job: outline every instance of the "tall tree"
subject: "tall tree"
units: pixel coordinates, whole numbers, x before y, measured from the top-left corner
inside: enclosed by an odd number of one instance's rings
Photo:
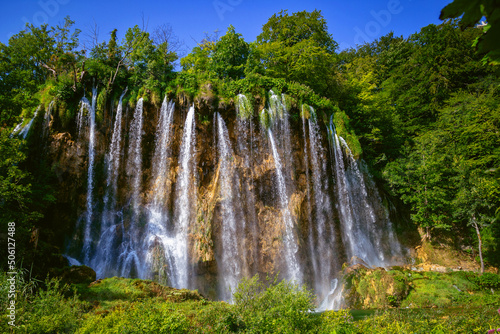
[[[333,96],[338,87],[334,67],[337,44],[328,32],[326,22],[320,11],[309,12],[299,12],[289,15],[287,11],[282,11],[278,14],[273,15],[263,27],[262,33],[257,37],[258,53],[264,66],[266,75],[277,78],[283,78],[289,81],[295,81],[309,86],[317,93],[326,96]]]
[[[243,77],[244,73],[244,65],[246,64],[249,52],[249,45],[243,39],[241,34],[237,34],[234,27],[230,25],[225,35],[221,37],[219,41],[215,45],[214,51],[211,60],[210,68],[217,74],[219,78],[226,78],[239,79]]]

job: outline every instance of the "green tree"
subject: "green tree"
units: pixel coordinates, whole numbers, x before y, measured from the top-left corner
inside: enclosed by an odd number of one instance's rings
[[[420,32],[411,36],[408,40],[410,50],[406,52],[407,58],[391,72],[391,76],[381,84],[381,88],[389,92],[391,101],[404,126],[407,133],[414,134],[437,120],[440,108],[453,92],[473,86],[483,77],[491,73],[490,69],[480,63],[481,56],[470,47],[474,39],[479,34],[477,30],[470,29],[462,32],[457,26],[456,22],[449,21],[438,26],[430,25],[422,28]]]
[[[18,167],[26,159],[26,155],[22,140],[15,138],[10,138],[6,129],[0,130],[0,151],[2,158],[0,165],[0,217],[3,227],[7,226],[7,222],[14,221],[18,223],[18,228],[26,227],[28,223],[32,222],[41,216],[37,213],[33,213],[29,211],[30,198],[31,194],[31,185],[29,182],[30,174]]]
[[[10,38],[8,46],[0,43],[0,122],[2,126],[12,126],[18,119],[23,109],[30,110],[35,109],[38,102],[35,94],[48,77],[49,72],[44,68],[44,64],[48,63],[54,51],[54,39],[51,35],[51,31],[46,24],[39,28],[31,27],[16,34]]]
[[[476,25],[484,16],[488,23],[484,28],[483,35],[478,38],[475,44],[479,52],[483,53],[495,64],[500,64],[500,47],[498,43],[500,39],[500,0],[455,0],[443,8],[440,15],[441,20],[449,18],[457,18],[461,17],[460,24],[462,29]]]
[[[247,61],[249,50],[249,45],[243,39],[241,34],[237,34],[234,27],[230,25],[225,35],[221,37],[219,41],[216,44],[211,59],[210,69],[216,73],[219,78],[226,78],[239,79],[243,77],[244,73],[244,66]]]
[[[456,173],[451,185],[455,190],[455,196],[452,203],[453,213],[457,224],[470,226],[477,237],[477,242],[482,271],[484,272],[483,249],[489,250],[495,248],[495,240],[484,243],[480,232],[486,228],[492,228],[491,224],[499,224],[497,215],[500,204],[500,181],[498,167],[500,163],[500,101],[492,91],[478,95],[461,92],[453,96],[442,111],[438,124],[448,135],[449,141],[445,149],[454,154],[453,163]]]
[[[328,32],[326,22],[319,11],[308,12],[304,11],[289,15],[287,11],[282,11],[278,15],[274,14],[263,27],[263,31],[257,38],[258,52],[267,76],[286,79],[288,81],[293,81],[307,85],[317,93],[326,96],[333,96],[337,89],[337,84],[334,65],[335,61],[335,52],[337,45]]]
[[[204,74],[208,77],[209,68],[211,65],[211,58],[214,52],[216,44],[218,40],[218,31],[215,31],[212,35],[205,33],[205,37],[197,46],[193,48],[192,52],[185,57],[181,59],[181,64],[183,71],[189,74],[197,74],[199,75]]]
[[[312,40],[314,45],[323,48],[328,54],[333,54],[339,45],[334,41],[332,37],[328,32],[327,24],[320,11],[316,10],[312,12],[303,11],[289,15],[287,10],[282,10],[279,14],[274,14],[262,28],[262,33],[257,38],[257,42],[260,44],[276,42],[282,42],[285,47],[291,47],[305,40]]]
[[[453,195],[450,191],[449,186],[452,175],[451,171],[445,167],[450,165],[450,156],[441,150],[446,141],[441,131],[431,132],[423,134],[415,139],[415,145],[412,149],[407,143],[403,150],[403,157],[393,162],[388,163],[384,171],[384,175],[392,189],[399,194],[404,202],[411,205],[412,211],[411,219],[419,226],[425,229],[425,237],[430,240],[432,229],[450,229],[452,220],[452,214],[450,205]]]

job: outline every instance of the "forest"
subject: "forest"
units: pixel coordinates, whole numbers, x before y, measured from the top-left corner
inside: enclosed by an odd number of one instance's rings
[[[53,268],[64,266],[61,256],[68,228],[52,220],[56,207],[58,179],[41,146],[33,137],[14,134],[36,117],[35,112],[52,108],[55,115],[52,127],[59,132],[76,133],[76,119],[81,98],[97,86],[100,91],[96,103],[96,124],[104,124],[109,116],[106,111],[115,104],[127,88],[124,102],[142,100],[159,109],[164,98],[190,102],[202,98],[215,105],[230,104],[238,94],[245,94],[251,103],[270,99],[269,90],[291,96],[294,105],[311,105],[325,124],[334,116],[345,122],[346,139],[356,158],[365,162],[387,205],[395,207],[401,219],[395,228],[399,237],[410,239],[406,244],[448,250],[477,264],[480,270],[474,277],[465,273],[448,278],[426,277],[453,281],[456,287],[480,291],[499,290],[500,280],[496,274],[500,265],[500,73],[498,47],[490,40],[499,27],[492,25],[490,34],[475,25],[477,15],[447,7],[441,24],[427,26],[407,38],[392,33],[352,49],[340,50],[320,11],[290,13],[284,10],[270,17],[255,41],[247,41],[231,25],[224,34],[210,33],[184,57],[180,57],[182,46],[169,24],[152,29],[136,26],[129,28],[120,42],[117,29],[110,32],[107,43],[96,39],[82,43],[82,33],[68,16],[61,26],[28,26],[0,46],[0,221],[2,245],[11,222],[15,222],[16,256],[20,272],[19,285],[26,288],[18,299],[24,313],[20,318],[38,324],[21,330],[32,333],[74,332],[76,323],[83,324],[79,332],[104,332],[107,325],[118,333],[121,313],[127,312],[132,324],[146,308],[147,316],[138,332],[193,332],[193,328],[216,332],[288,332],[303,332],[354,333],[379,327],[395,333],[400,332],[405,321],[421,326],[427,332],[442,325],[442,334],[451,323],[434,323],[426,313],[387,313],[353,323],[349,313],[326,312],[316,317],[301,317],[303,310],[313,309],[310,292],[289,282],[270,281],[267,291],[256,279],[247,279],[237,288],[235,306],[210,302],[186,290],[178,295],[157,284],[138,281],[108,281],[110,295],[114,288],[145,299],[142,305],[132,299],[105,306],[106,326],[95,313],[78,323],[96,300],[104,306],[97,287],[78,285],[73,294],[57,280],[42,281]],[[32,320],[48,305],[57,304],[59,299],[70,324],[59,320]],[[486,321],[472,308],[469,321],[464,318],[451,325],[470,333],[474,321]],[[395,282],[409,282],[407,270],[380,274]],[[153,297],[181,303],[172,314],[168,305],[154,305]],[[196,119],[208,122],[215,116],[213,111],[197,110]],[[288,309],[279,309],[278,295],[293,299]],[[499,307],[497,293],[485,298],[490,307]],[[302,108],[292,108],[291,119],[300,120]],[[389,299],[382,307],[400,306],[401,300]],[[7,277],[7,261],[2,261],[2,285]],[[500,324],[498,316],[490,312],[488,322]],[[43,288],[34,299],[37,281]],[[1,247],[2,258],[7,258],[7,247]],[[491,24],[500,15],[489,13]],[[350,278],[361,284],[362,276]],[[264,310],[259,303],[273,305]]]

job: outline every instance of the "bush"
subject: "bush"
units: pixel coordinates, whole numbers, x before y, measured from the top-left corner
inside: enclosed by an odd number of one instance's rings
[[[245,324],[240,314],[236,311],[235,307],[224,302],[214,302],[205,307],[198,315],[200,322],[208,333],[233,333],[245,329]]]
[[[320,333],[330,333],[343,334],[354,333],[354,321],[352,316],[349,310],[341,310],[337,311],[327,311],[321,314],[321,329]]]
[[[236,313],[240,315],[245,323],[246,328],[248,333],[305,333],[311,331],[318,323],[318,318],[311,313],[315,307],[314,304],[314,295],[307,288],[285,280],[277,282],[277,279],[268,279],[264,282],[260,281],[257,275],[250,279],[243,279],[232,296],[235,303]]]
[[[140,333],[149,333],[153,334],[162,333],[189,333],[190,326],[186,316],[178,310],[173,303],[167,303],[154,299],[130,304],[124,307],[117,307],[111,312],[104,316],[96,313],[88,316],[83,325],[76,333],[107,334]]]
[[[496,290],[500,289],[500,276],[496,274],[492,273],[485,273],[481,275],[474,279],[475,282],[480,288],[485,289],[492,289]]]
[[[68,285],[61,285],[59,279],[47,279],[45,282],[46,286],[45,289],[40,289],[37,295],[29,302],[25,303],[17,322],[19,327],[29,333],[70,333],[74,332],[80,323],[81,317],[86,308],[86,304],[81,302],[74,291],[72,295]],[[72,296],[66,298],[67,293]]]

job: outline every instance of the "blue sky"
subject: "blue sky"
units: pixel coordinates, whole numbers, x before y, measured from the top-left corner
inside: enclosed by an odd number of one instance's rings
[[[439,11],[452,0],[375,0],[329,1],[325,0],[291,1],[236,0],[156,1],[145,0],[141,1],[51,0],[0,0],[2,4],[0,15],[0,41],[6,44],[11,35],[22,29],[27,21],[36,25],[47,23],[52,26],[62,23],[65,16],[69,15],[76,22],[76,26],[85,32],[96,23],[99,27],[99,40],[108,40],[110,31],[117,27],[119,38],[123,37],[126,29],[135,25],[142,26],[142,16],[147,20],[149,32],[160,24],[169,23],[178,37],[185,42],[188,52],[203,38],[205,32],[212,32],[217,29],[223,34],[231,23],[247,42],[254,41],[269,17],[283,9],[288,9],[290,13],[304,10],[311,11],[315,9],[321,10],[327,22],[329,31],[342,49],[367,41],[371,41],[392,31],[397,35],[409,36],[430,23],[439,24]]]

